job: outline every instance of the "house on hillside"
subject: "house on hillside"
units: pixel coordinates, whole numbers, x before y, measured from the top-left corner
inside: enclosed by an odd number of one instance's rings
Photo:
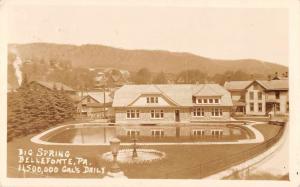
[[[221,86],[217,84],[165,84],[161,85],[125,85],[115,92],[114,98],[112,106],[114,109],[116,123],[123,124],[158,124],[179,122],[184,123],[206,121],[226,121],[230,120],[230,112],[233,105],[231,98],[230,93]]]
[[[279,75],[277,71],[273,77],[271,76],[270,75],[269,80],[288,80],[288,72],[282,73],[282,75]]]
[[[108,87],[110,88],[119,87],[127,83],[128,83],[128,81],[130,74],[127,70],[123,70],[112,68],[107,68],[103,70],[97,70],[97,75],[95,78],[95,83],[96,81],[95,88],[99,88]]]
[[[58,90],[62,91],[70,96],[72,96],[76,95],[76,90],[62,83],[58,82],[54,82],[38,81],[32,81],[27,85],[35,89],[43,89],[52,90],[50,91]]]
[[[288,114],[289,110],[289,101],[288,90],[289,88],[287,79],[275,79],[273,80],[264,80],[242,81],[231,81],[225,82],[224,86],[231,94],[234,107],[234,111],[236,115],[261,115]]]
[[[112,104],[112,98],[110,94],[111,93],[106,92],[105,94],[102,92],[94,92],[92,93],[87,93],[81,100],[77,102],[76,106],[77,110],[77,116],[80,117],[87,117],[95,119],[101,119],[113,116],[111,108]]]

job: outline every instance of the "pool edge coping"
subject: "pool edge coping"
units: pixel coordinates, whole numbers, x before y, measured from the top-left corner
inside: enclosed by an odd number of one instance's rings
[[[264,140],[264,136],[260,131],[253,127],[252,126],[257,124],[264,123],[265,122],[262,122],[248,121],[252,124],[243,125],[255,134],[255,139],[241,140],[236,141],[232,142],[180,142],[182,143],[175,142],[168,142],[148,143],[137,143],[140,145],[224,145],[245,144],[249,144],[262,143]],[[78,143],[58,143],[41,140],[42,137],[49,133],[64,127],[69,126],[77,126],[86,124],[90,124],[88,123],[78,123],[76,124],[68,124],[52,128],[45,131],[34,136],[30,139],[30,141],[37,144],[46,145],[60,145],[64,146],[68,145],[69,146],[98,146],[109,145],[109,143],[92,143],[94,144],[88,143],[84,144]],[[119,145],[132,145],[132,143],[122,143]]]

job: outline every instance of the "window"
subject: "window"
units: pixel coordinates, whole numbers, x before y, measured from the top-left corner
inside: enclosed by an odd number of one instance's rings
[[[150,103],[154,103],[154,97],[151,97],[150,99]]]
[[[278,103],[276,103],[276,111],[280,111],[280,104]]]
[[[276,99],[280,99],[280,92],[278,91],[274,93],[276,94],[275,95]]]
[[[258,100],[262,100],[262,92],[257,92],[258,98]]]
[[[256,83],[253,84],[253,89],[256,90],[260,89],[259,88],[258,84]]]
[[[198,97],[197,102],[198,103],[202,103],[202,99],[199,99]]]
[[[204,136],[205,135],[205,131],[202,129],[194,129],[196,130],[192,130],[192,135],[195,136]]]
[[[196,103],[196,97],[194,96],[192,96],[192,99],[193,103]]]
[[[151,130],[151,133],[152,137],[163,137],[164,135],[164,131],[160,129],[158,130]]]
[[[253,112],[254,110],[254,103],[250,103],[250,111]]]
[[[261,112],[262,112],[262,103],[258,103],[258,111]]]
[[[159,119],[164,118],[164,111],[162,110],[151,110],[151,118],[155,119]]]
[[[204,109],[202,108],[194,108],[193,111],[193,116],[204,116]]]
[[[223,130],[215,129],[213,130],[211,130],[211,135],[214,136],[222,136],[223,134]]]
[[[127,130],[127,136],[132,137],[136,137],[140,135],[140,131],[138,130]]]
[[[158,97],[147,97],[147,103],[158,103]]]
[[[219,104],[220,100],[219,98],[195,98],[196,103],[199,104],[209,104],[207,103],[212,104]]]
[[[212,116],[222,116],[223,115],[222,110],[223,109],[213,108],[212,111]]]
[[[250,93],[250,100],[253,100],[254,98],[254,92],[250,92],[249,95]]]
[[[286,111],[289,112],[289,102],[287,102],[286,105]]]
[[[91,101],[90,97],[87,97],[87,103],[90,103]]]
[[[131,119],[135,119],[139,118],[139,110],[127,110],[127,118]]]

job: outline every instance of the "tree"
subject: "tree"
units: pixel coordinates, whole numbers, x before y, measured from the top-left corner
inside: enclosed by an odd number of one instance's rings
[[[132,79],[134,83],[135,82],[137,84],[147,84],[151,83],[152,75],[150,71],[146,68],[143,68],[141,69],[134,75]]]
[[[206,80],[207,75],[199,70],[184,70],[179,73],[177,77],[177,81],[178,83],[191,84],[200,83],[204,83]]]
[[[75,111],[75,107],[72,101],[63,91],[59,90],[37,89],[33,86],[29,84],[25,84],[16,92],[8,93],[8,140],[10,140],[14,137],[40,131],[44,129],[73,118],[73,115]]]
[[[157,74],[153,79],[152,83],[157,84],[164,84],[168,83],[167,79],[164,73],[165,72],[161,72]]]

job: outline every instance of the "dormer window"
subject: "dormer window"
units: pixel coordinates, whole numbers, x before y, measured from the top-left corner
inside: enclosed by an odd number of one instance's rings
[[[220,98],[195,98],[196,104],[220,104]]]
[[[158,97],[147,97],[147,103],[158,103]]]
[[[151,97],[150,100],[151,103],[154,103],[154,97]]]
[[[192,98],[193,103],[196,103],[196,97],[194,95]]]

